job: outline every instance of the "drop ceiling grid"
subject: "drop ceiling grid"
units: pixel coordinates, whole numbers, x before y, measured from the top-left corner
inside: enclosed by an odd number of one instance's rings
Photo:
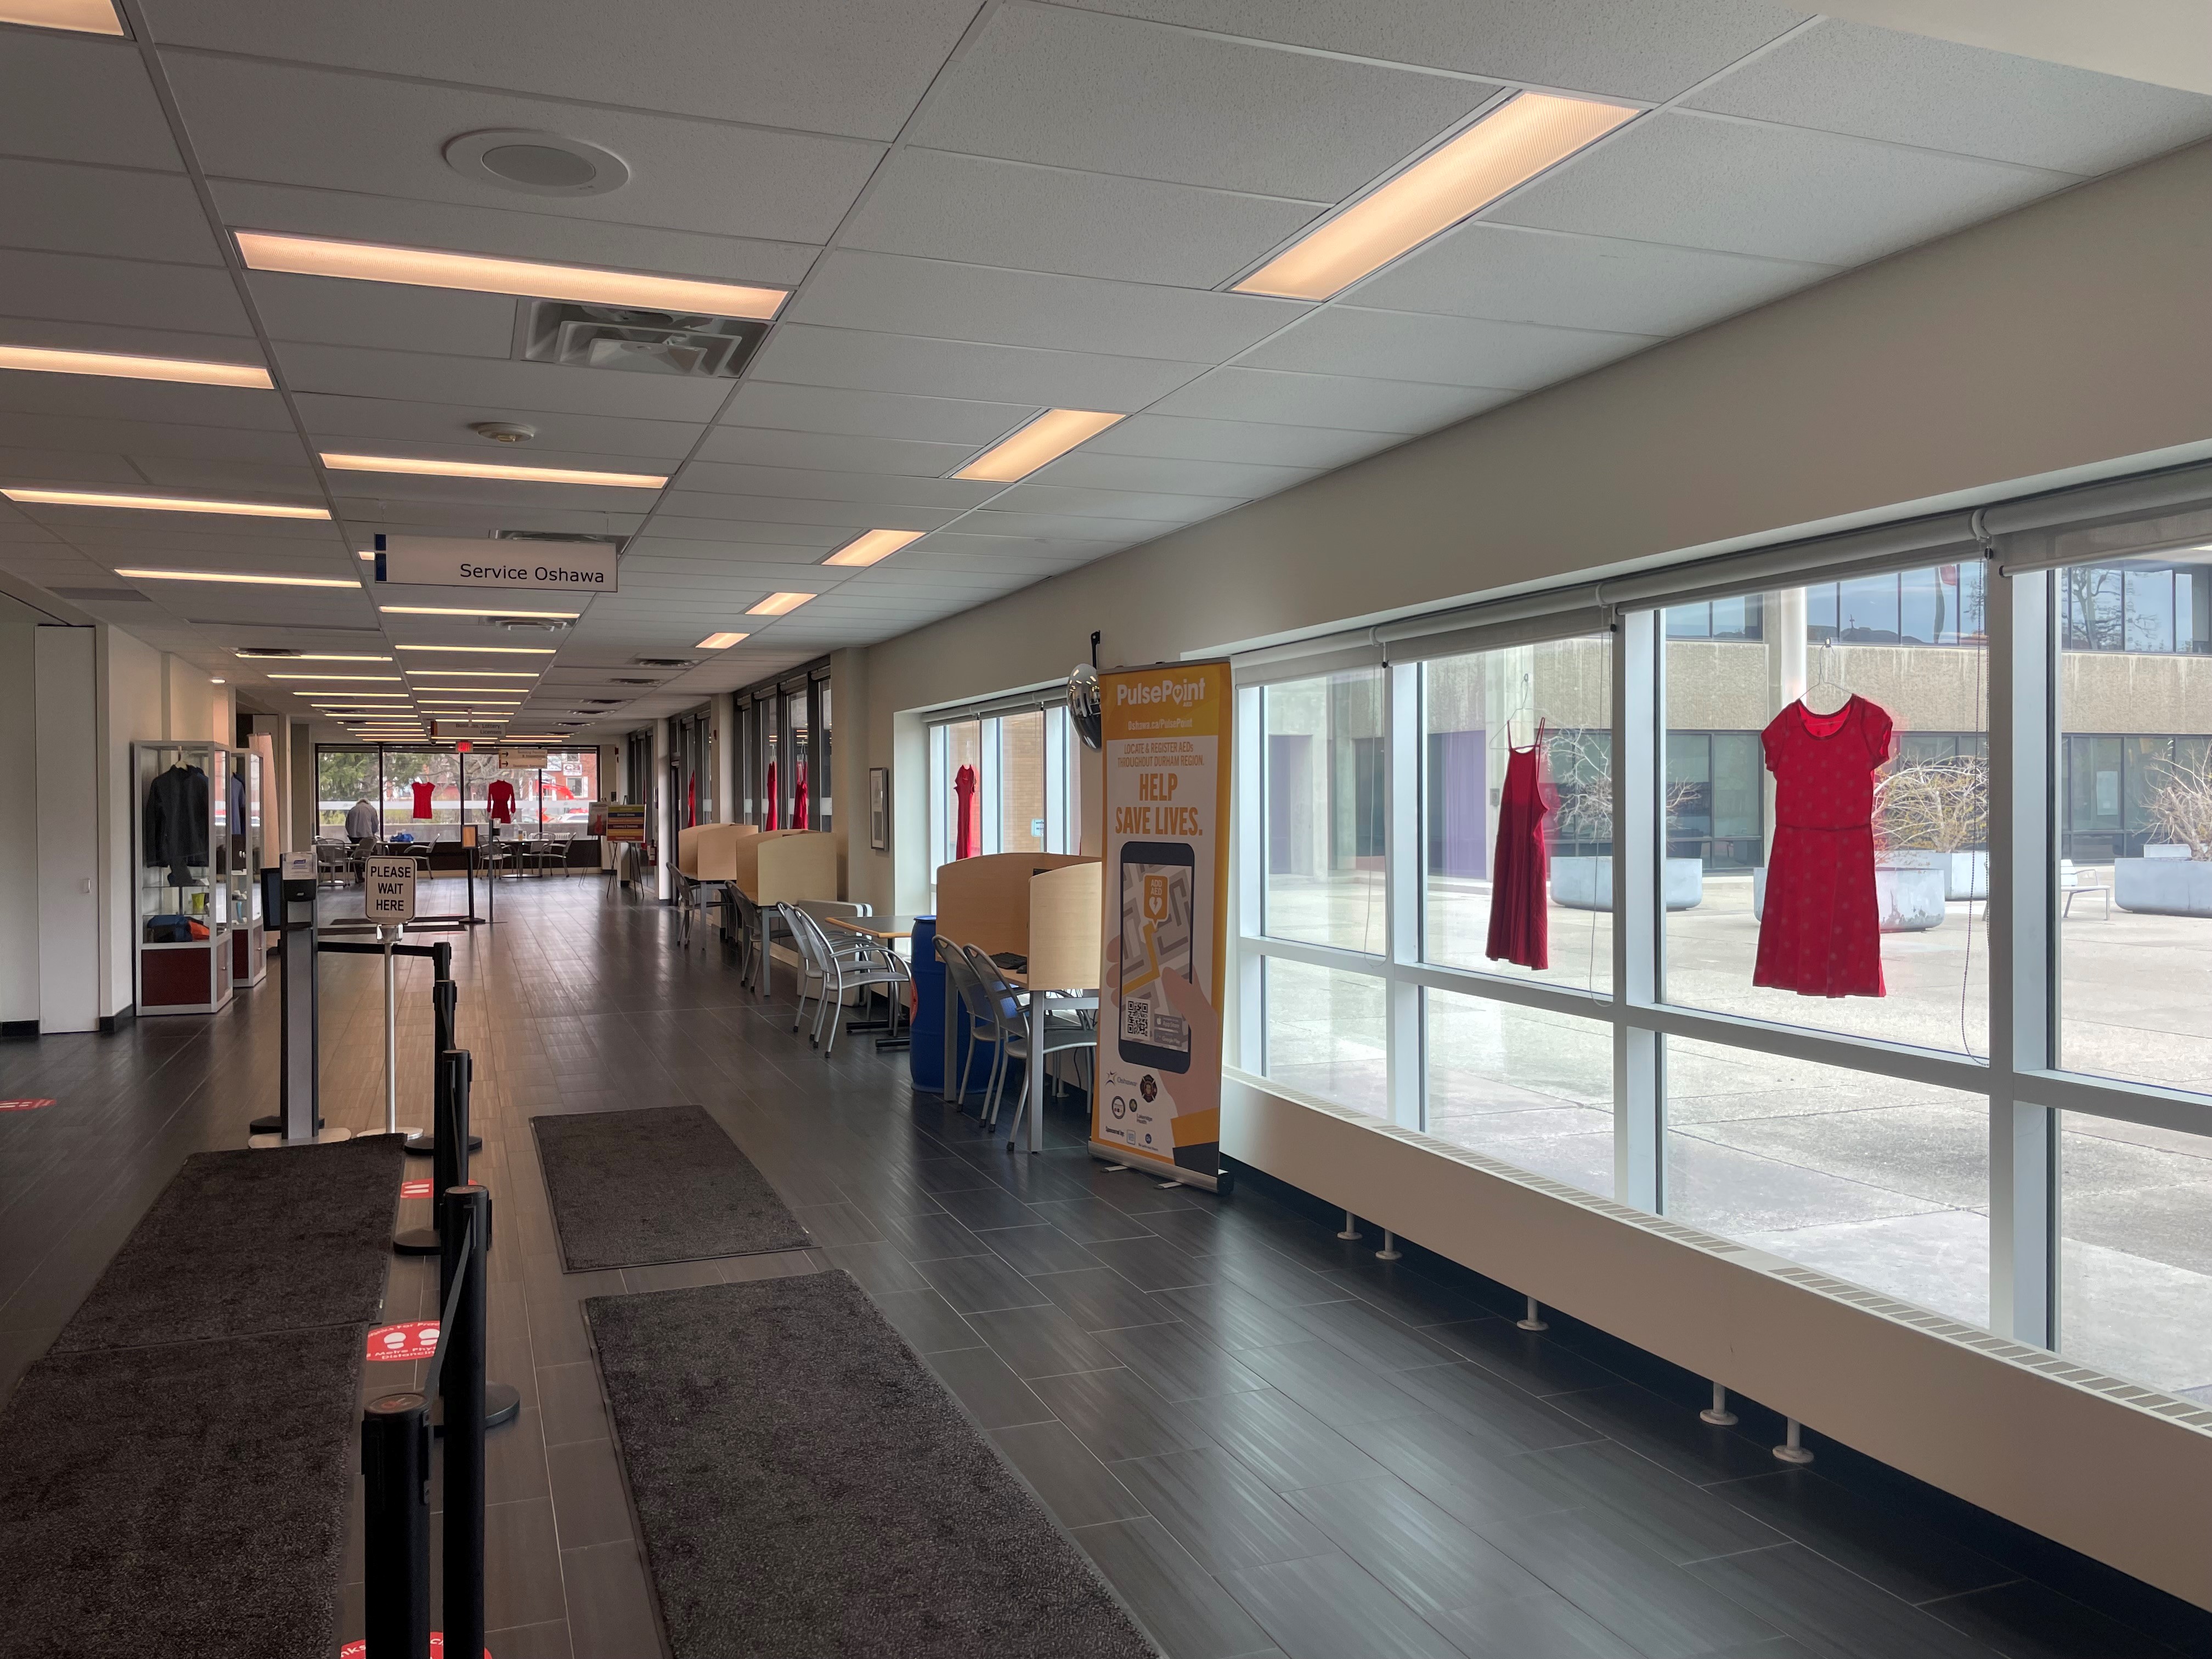
[[[257,274],[246,280],[283,380],[317,447],[479,456],[468,421],[506,416],[541,428],[529,460],[617,471],[678,471],[663,494],[341,476],[341,529],[386,524],[428,533],[638,526],[623,595],[575,631],[661,655],[702,592],[733,605],[786,584],[825,595],[758,637],[964,605],[1200,519],[2071,181],[2212,131],[2212,100],[1824,20],[1753,0],[1576,0],[1563,7],[1386,0],[1358,9],[1227,0],[1000,5],[948,68],[970,7],[937,0],[827,0],[819,7],[664,5],[685,32],[745,31],[738,86],[705,99],[697,52],[648,76],[562,50],[604,25],[585,0],[558,0],[573,28],[495,48],[476,14],[409,0],[362,18],[248,0],[219,11],[153,0],[145,10],[221,217],[228,222],[798,286],[787,313],[738,391],[511,362],[513,301]],[[252,340],[189,188],[135,48],[9,29],[0,96],[0,181],[29,205],[0,233],[0,310],[44,343],[221,356]],[[1514,84],[1655,103],[1682,100],[1319,308],[1217,291],[1301,227]],[[81,454],[90,479],[313,496],[315,472],[274,396],[146,384],[26,387],[62,377],[0,374],[0,443],[42,478]],[[552,203],[493,191],[442,167],[436,150],[453,130],[534,125],[615,142],[639,177],[613,197]],[[95,562],[271,558],[356,569],[328,527],[298,542],[251,528],[149,532],[103,514],[54,514],[48,530]],[[1132,417],[1020,484],[975,493],[945,475],[1038,408],[1127,408]],[[816,561],[869,526],[933,532],[884,567],[847,573]],[[259,599],[306,622],[307,595],[266,589]]]

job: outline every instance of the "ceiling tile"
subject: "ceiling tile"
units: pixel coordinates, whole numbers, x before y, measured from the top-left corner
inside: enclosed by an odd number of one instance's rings
[[[1548,0],[1538,6],[1519,0],[1070,0],[1094,9],[1369,58],[1437,67],[1544,86],[1657,100],[1674,96],[1805,20],[1807,13],[1762,0]]]
[[[56,252],[0,250],[0,311],[13,316],[58,319],[94,323],[112,321],[186,331],[245,337],[252,331],[229,274],[218,269],[176,266]]]
[[[793,322],[950,339],[1206,362],[1224,361],[1309,310],[1303,303],[1184,289],[1022,271],[849,250],[829,252],[787,313]]]
[[[840,239],[842,246],[974,264],[1211,289],[1224,283],[1316,217],[1327,204],[1289,201],[908,148],[890,156]]]
[[[1133,520],[1078,514],[1004,511],[987,508],[977,511],[961,520],[961,530],[977,535],[1057,539],[1085,538],[1119,541],[1125,545],[1151,539],[1180,527],[1176,522],[1156,520]]]
[[[0,374],[0,410],[27,416],[42,415],[191,423],[290,432],[294,425],[280,396],[273,391],[42,374]]]
[[[68,483],[126,487],[143,487],[149,478],[121,454],[91,451],[0,447],[0,483]]]
[[[529,7],[454,7],[440,0],[386,0],[374,7],[302,8],[286,0],[237,0],[219,8],[158,0],[148,9],[156,40],[218,49],[723,119],[739,111],[750,123],[892,138],[974,15],[973,0],[811,0],[801,6],[766,0],[657,5],[650,17],[586,0],[544,0]]]
[[[289,431],[265,432],[228,427],[0,413],[0,445],[120,453],[140,457],[197,457],[219,460],[240,460],[305,465],[305,450]]]
[[[1652,337],[1595,332],[1492,320],[1359,309],[1337,304],[1318,311],[1239,360],[1242,366],[1368,376],[1435,384],[1528,390],[1580,373],[1656,343]]]
[[[849,538],[855,530],[864,526],[696,517],[671,511],[657,513],[650,524],[651,535],[642,545],[680,551],[695,547],[707,551],[707,556],[721,556],[720,550],[732,544],[811,548],[824,552]],[[763,553],[762,557],[782,556]]]
[[[750,380],[740,383],[725,420],[726,424],[779,428],[821,434],[965,444],[973,449],[993,441],[1035,413],[1035,404],[970,401],[948,398],[769,384]]]
[[[1009,0],[941,76],[939,93],[908,130],[911,142],[937,149],[1217,188],[1334,202],[1351,194],[1494,96],[1496,86],[1228,41],[1106,15]]]
[[[182,162],[137,47],[128,42],[10,29],[0,56],[0,152],[128,167],[181,171]]]
[[[834,228],[883,153],[875,143],[522,100],[403,81],[174,53],[166,60],[198,159],[211,175],[510,209],[545,200],[474,181],[446,165],[441,149],[454,134],[494,126],[559,131],[612,150],[632,167],[629,183],[605,195],[561,198],[563,216],[820,243]]]
[[[1337,375],[1231,368],[1214,369],[1202,379],[1159,401],[1153,413],[1309,426],[1324,423],[1406,434],[1425,431],[1498,404],[1521,394],[1509,390],[1437,386],[1403,381]]]
[[[272,339],[505,359],[513,354],[519,301],[505,296],[266,272],[248,272],[246,277],[257,311]]]
[[[1827,18],[1687,100],[1690,107],[2088,175],[2125,166],[2212,134],[2212,97],[1917,35]]]
[[[1001,484],[945,478],[693,462],[676,479],[679,489],[720,493],[763,495],[856,503],[890,503],[913,507],[957,509],[978,505],[1004,488]]]
[[[1544,176],[1486,216],[1509,223],[1835,264],[1859,264],[1993,216],[2075,182],[2069,175],[1789,128],[1668,112],[1640,119],[1607,143]]]
[[[1249,499],[1270,494],[1319,475],[1319,469],[1246,465],[1212,460],[1154,458],[1098,453],[1088,447],[1048,465],[1030,477],[1036,484],[1186,495]]]
[[[1571,235],[1480,222],[1462,226],[1353,289],[1348,297],[1360,306],[1401,312],[1428,312],[1564,327],[1656,335],[1682,332],[1768,301],[1834,274],[1834,267],[1602,237]]]
[[[452,357],[356,348],[279,343],[276,349],[288,384],[295,390],[352,397],[470,404],[469,420],[518,417],[539,410],[702,423],[713,416],[732,389],[726,380],[694,380],[530,362]]]
[[[443,445],[474,447],[484,441],[469,429],[470,423],[499,413],[474,405],[427,403],[300,392],[295,396],[307,429],[319,439],[384,441],[411,446]],[[644,465],[615,465],[613,460],[677,462],[688,453],[702,428],[700,420],[641,419],[534,410],[525,423],[536,428],[537,440],[515,453],[524,458],[539,450],[594,454],[608,458],[611,470],[646,471]]]
[[[907,440],[787,431],[754,427],[725,425],[710,430],[699,448],[702,459],[754,465],[902,474],[935,479],[955,470],[975,452],[974,444],[932,443]]]
[[[233,227],[667,274],[775,285],[795,284],[805,276],[818,252],[813,246],[560,217],[546,213],[399,199],[363,193],[217,179],[210,182],[222,221]]]
[[[1036,559],[1070,566],[1095,559],[1124,544],[1121,540],[1111,538],[971,534],[968,529],[975,521],[971,517],[951,530],[936,532],[898,557],[957,556],[984,559]]]
[[[244,493],[251,499],[269,497],[319,502],[322,494],[314,470],[303,460],[295,465],[275,465],[242,461],[149,456],[138,458],[134,465],[148,483],[161,489],[179,492]]]
[[[8,204],[4,222],[0,222],[0,245],[215,266],[222,259],[190,180],[179,176],[0,158],[0,198]],[[89,201],[100,204],[99,212],[86,211]]]
[[[1208,517],[1241,503],[1238,496],[1206,496],[1060,486],[1039,483],[1022,483],[1006,489],[993,501],[993,510],[1066,514],[1118,520],[1186,523]]]
[[[973,400],[1127,412],[1139,409],[1204,371],[1201,364],[943,340],[788,324],[778,328],[754,360],[748,378],[789,384],[957,398]]]
[[[1392,446],[1400,440],[1395,434],[1228,419],[1195,418],[1147,412],[1122,421],[1084,445],[1083,454],[1115,454],[1175,459],[1182,458],[1297,467],[1334,467]]]
[[[675,517],[709,522],[726,519],[758,523],[779,523],[845,526],[848,534],[867,528],[930,530],[951,521],[961,510],[750,495],[723,494],[695,489],[672,489],[666,492],[665,511]]]

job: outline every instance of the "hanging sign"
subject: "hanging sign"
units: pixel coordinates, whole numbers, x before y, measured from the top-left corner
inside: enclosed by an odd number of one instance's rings
[[[374,580],[380,584],[595,592],[618,592],[617,548],[608,544],[549,544],[487,538],[442,538],[379,534],[374,537]]]
[[[410,1322],[373,1329],[368,1335],[365,1357],[370,1361],[412,1361],[428,1359],[435,1355],[440,1328],[436,1322]]]
[[[1218,1168],[1222,986],[1225,975],[1232,702],[1230,664],[1216,661],[1102,672],[1104,972],[1091,1136],[1092,1152],[1133,1165],[1157,1165],[1187,1183],[1213,1189]]]
[[[497,756],[501,769],[517,770],[532,770],[544,769],[548,759],[547,752],[541,750],[520,750],[501,749]]]
[[[412,858],[370,857],[363,860],[364,916],[380,926],[404,925],[416,919],[416,861]]]

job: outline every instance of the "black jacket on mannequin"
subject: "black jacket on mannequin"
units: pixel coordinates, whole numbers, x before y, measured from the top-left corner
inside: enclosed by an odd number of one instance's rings
[[[160,772],[150,784],[143,807],[143,856],[147,866],[167,866],[169,884],[181,888],[191,883],[189,867],[208,865],[208,829],[211,791],[208,774],[196,766],[180,764]]]

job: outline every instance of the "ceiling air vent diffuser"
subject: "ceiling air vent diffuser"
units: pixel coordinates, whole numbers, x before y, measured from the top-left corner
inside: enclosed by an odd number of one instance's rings
[[[696,665],[697,659],[665,659],[641,657],[634,659],[634,665],[647,668],[685,669]]]
[[[740,373],[766,333],[765,324],[744,319],[559,301],[538,301],[522,310],[517,356],[526,361],[687,378],[734,378]]]

